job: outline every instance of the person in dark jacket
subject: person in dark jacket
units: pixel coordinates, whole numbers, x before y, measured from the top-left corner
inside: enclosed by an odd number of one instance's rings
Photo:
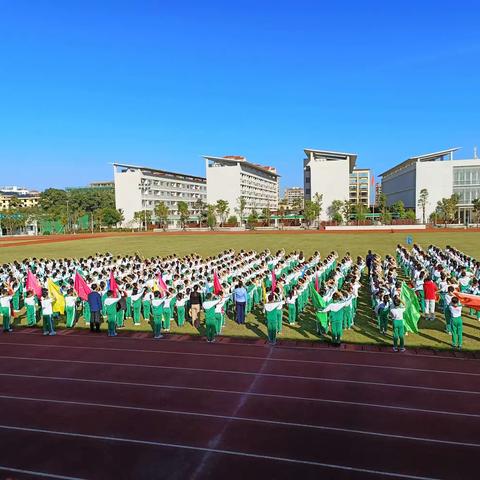
[[[91,314],[90,325],[90,330],[98,332],[100,331],[100,326],[102,306],[102,302],[100,293],[98,291],[98,286],[94,283],[91,288],[92,288],[92,292],[88,294],[88,301],[90,309]]]
[[[194,285],[193,290],[190,295],[189,301],[190,305],[190,314],[193,327],[196,326],[202,304],[202,300],[198,285]]]

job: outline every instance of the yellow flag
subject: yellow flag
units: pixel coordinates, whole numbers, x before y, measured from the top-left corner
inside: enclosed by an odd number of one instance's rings
[[[49,296],[55,300],[52,306],[53,311],[64,315],[65,311],[65,297],[61,294],[60,289],[54,282],[51,278],[48,278],[47,285]]]
[[[263,302],[266,303],[267,303],[267,295],[265,283],[262,279],[262,290]]]

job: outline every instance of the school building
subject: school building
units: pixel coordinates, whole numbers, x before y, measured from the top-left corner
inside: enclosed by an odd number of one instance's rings
[[[224,200],[228,202],[231,215],[239,216],[239,199],[243,198],[245,202],[244,219],[254,210],[259,214],[266,208],[274,211],[278,210],[279,196],[279,176],[275,168],[252,163],[242,156],[227,156],[223,157],[209,156],[204,156],[206,164],[207,202],[214,205],[218,200]]]
[[[154,211],[155,206],[163,201],[170,210],[169,225],[175,228],[180,226],[180,218],[178,214],[178,202],[182,201],[187,203],[191,215],[190,220],[197,220],[200,214],[195,205],[198,200],[206,201],[206,179],[202,177],[138,166],[113,163],[114,173],[115,197],[116,208],[122,210],[124,215],[124,221],[122,226],[129,227],[138,224],[134,220],[135,212]],[[154,213],[151,218],[155,219]]]
[[[352,153],[338,152],[324,150],[304,149],[306,156],[303,163],[304,171],[304,180],[305,200],[312,200],[316,194],[323,194],[321,220],[328,220],[330,208],[334,200],[346,201],[350,200],[350,176],[354,171],[357,155]]]
[[[349,199],[351,203],[358,204],[362,204],[369,208],[371,204],[371,173],[370,169],[364,169],[355,167],[350,175],[349,192]]]
[[[304,199],[304,189],[300,187],[289,187],[285,189],[284,194],[284,200],[287,205],[288,206],[292,206],[296,203],[299,203],[301,207],[302,205],[303,207]]]
[[[418,207],[419,196],[422,189],[428,189],[428,203],[426,209],[426,216],[427,220],[434,211],[438,202],[443,198],[447,198],[454,194],[459,194],[458,213],[459,223],[473,223],[472,201],[480,196],[480,160],[476,158],[456,160],[452,155],[460,148],[453,148],[441,151],[412,157],[382,173],[382,192],[386,194],[389,205],[401,200],[407,208],[416,209],[417,220],[422,220],[422,209]]]

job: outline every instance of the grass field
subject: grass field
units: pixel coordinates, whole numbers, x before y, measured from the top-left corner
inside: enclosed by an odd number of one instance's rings
[[[365,255],[367,250],[371,249],[383,256],[388,253],[394,254],[397,243],[405,243],[406,233],[393,233],[329,234],[315,233],[293,233],[271,234],[266,233],[199,235],[132,235],[33,245],[21,245],[13,247],[0,247],[0,264],[29,257],[79,257],[107,251],[117,254],[132,254],[137,252],[144,256],[163,256],[173,253],[183,255],[193,252],[206,256],[212,255],[228,248],[261,250],[268,248],[273,251],[283,248],[287,251],[303,250],[307,256],[317,249],[323,255],[334,249],[342,256],[347,250],[353,255]],[[391,344],[391,332],[386,336],[381,336],[373,322],[368,293],[363,286],[361,294],[355,328],[344,333],[344,341],[365,344]],[[450,244],[471,255],[480,257],[480,232],[464,232],[440,231],[431,233],[423,232],[413,234],[414,241],[425,247],[432,243],[440,247]],[[444,331],[443,317],[438,313],[436,321],[431,323],[421,319],[420,326],[420,333],[416,335],[410,334],[406,340],[409,347],[426,347],[443,349],[450,347],[450,337]],[[241,327],[228,320],[223,335],[249,337],[266,337],[266,331],[262,312],[256,311],[247,318],[247,327]],[[329,341],[316,334],[313,313],[309,310],[301,317],[298,328],[284,325],[280,338]],[[480,321],[465,314],[464,337],[464,349],[473,350],[480,350]],[[189,325],[179,328],[173,323],[172,333],[204,334],[203,326],[198,330]],[[139,327],[128,326],[128,329],[146,330],[150,328],[146,323]],[[17,320],[17,324],[24,324],[25,320],[22,314]],[[80,320],[76,328],[83,328],[83,320]]]

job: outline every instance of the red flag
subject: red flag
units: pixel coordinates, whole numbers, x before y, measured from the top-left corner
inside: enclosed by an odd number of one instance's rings
[[[222,287],[218,276],[216,272],[214,272],[213,284],[214,288],[214,294],[216,295],[220,295],[218,294],[222,293]]]
[[[79,297],[80,298],[84,301],[87,301],[88,297],[88,294],[92,292],[91,288],[90,288],[81,275],[80,275],[77,270],[74,281],[74,289]]]
[[[159,273],[157,279],[159,288],[162,295],[163,296],[168,289],[168,288],[163,279],[161,273]]]
[[[26,285],[26,290],[34,292],[35,295],[39,298],[41,298],[42,294],[42,288],[39,281],[35,275],[29,270],[27,274]]]
[[[371,186],[373,187],[375,184],[374,174],[373,176],[372,174],[371,181]]]
[[[116,281],[114,276],[113,271],[110,272],[109,287],[112,292],[113,292],[113,296],[116,298],[118,295],[119,290],[118,285]]]
[[[318,275],[317,273],[315,280],[315,289],[318,293],[319,291],[319,282]]]
[[[468,307],[475,310],[480,310],[480,296],[476,295],[461,293],[455,290],[454,294],[459,300],[463,306]]]
[[[272,293],[274,293],[276,289],[277,284],[275,271],[273,269],[272,272]]]

